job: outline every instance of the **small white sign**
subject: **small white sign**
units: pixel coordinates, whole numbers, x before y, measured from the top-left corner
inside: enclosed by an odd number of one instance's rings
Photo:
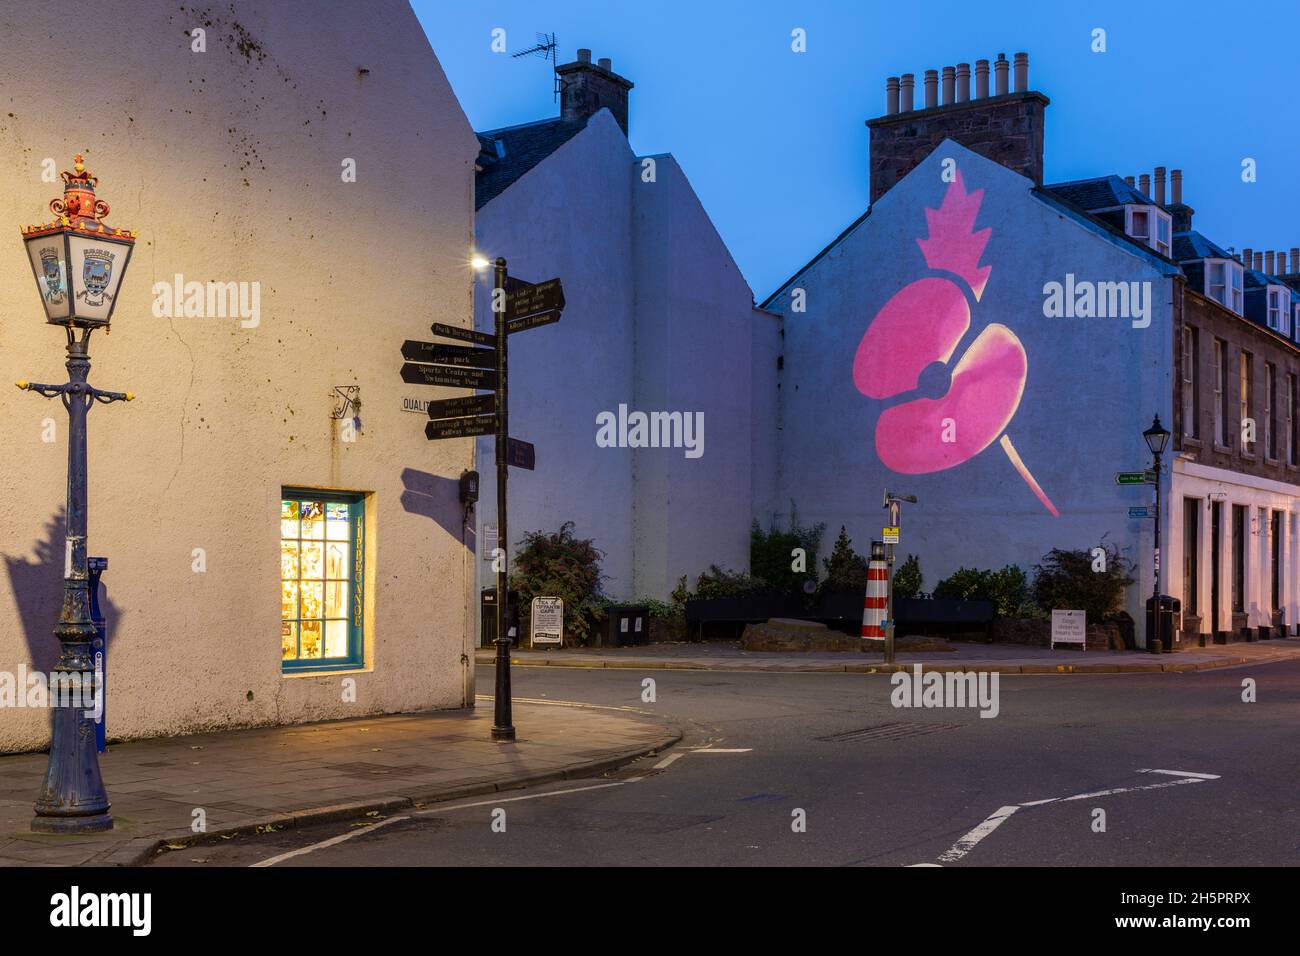
[[[530,625],[531,629],[531,643],[535,646],[541,644],[551,644],[562,645],[564,605],[562,599],[551,597],[535,597],[531,603]]]
[[[1057,643],[1075,643],[1081,645],[1086,651],[1086,612],[1082,610],[1069,610],[1053,609],[1052,614],[1051,637],[1048,649],[1053,649]]]
[[[628,632],[629,619],[624,617],[620,619],[620,632],[624,633]]]
[[[635,632],[638,633],[642,631],[642,618],[638,616],[635,620]]]

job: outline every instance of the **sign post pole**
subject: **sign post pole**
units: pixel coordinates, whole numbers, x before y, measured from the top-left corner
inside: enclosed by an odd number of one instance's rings
[[[505,294],[508,262],[499,256],[495,261],[492,307],[494,312],[497,356],[497,394],[495,448],[497,506],[497,546],[500,554],[495,555],[497,602],[497,631],[496,644],[493,741],[515,741],[516,733],[512,718],[511,683],[507,610],[509,606],[507,559],[508,536],[507,527],[507,447],[509,439],[508,422],[507,349],[508,342]]]
[[[889,527],[885,529],[887,586],[886,591],[885,651],[884,664],[893,664],[895,656],[894,587],[893,572],[895,553],[895,545],[899,539],[899,530],[902,502],[916,503],[916,496],[892,494],[885,489],[883,506],[889,510]]]

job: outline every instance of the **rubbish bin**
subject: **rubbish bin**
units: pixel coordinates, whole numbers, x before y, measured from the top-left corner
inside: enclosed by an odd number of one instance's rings
[[[644,645],[649,643],[649,607],[642,605],[611,605],[606,608],[606,618],[605,625],[596,635],[597,646],[606,647]]]
[[[496,586],[481,589],[480,643],[479,647],[494,647],[497,634],[497,593]],[[507,635],[511,626],[517,629],[512,645],[518,647],[520,643],[518,632],[518,591],[511,591],[509,605],[507,609]]]
[[[1181,634],[1181,601],[1173,596],[1161,594],[1160,599],[1160,622],[1159,633],[1163,652],[1167,653],[1182,649]],[[1156,653],[1153,643],[1156,632],[1155,626],[1156,598],[1153,596],[1146,601],[1146,626],[1147,650]]]

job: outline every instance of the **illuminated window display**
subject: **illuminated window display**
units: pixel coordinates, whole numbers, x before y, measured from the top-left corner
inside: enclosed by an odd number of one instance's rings
[[[281,651],[284,670],[326,670],[360,666],[362,662],[362,631],[364,600],[364,501],[358,495],[286,490],[281,501],[280,532],[282,624]]]

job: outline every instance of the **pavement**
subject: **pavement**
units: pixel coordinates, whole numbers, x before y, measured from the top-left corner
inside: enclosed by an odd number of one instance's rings
[[[28,828],[47,763],[46,753],[0,756],[0,865],[131,866],[147,863],[158,850],[232,839],[239,835],[368,818],[429,803],[600,774],[678,742],[681,733],[669,725],[618,709],[515,702],[513,714],[519,740],[508,744],[491,742],[492,707],[482,701],[471,711],[437,711],[179,737],[113,743],[99,759],[116,826],[110,832],[87,835],[33,834]],[[201,815],[206,830],[196,833],[191,826]]]
[[[742,650],[736,642],[711,641],[608,648],[513,649],[511,661],[519,666],[561,666],[587,668],[677,669],[720,671],[878,673],[912,669],[919,664],[923,671],[980,671],[1007,674],[1060,674],[1190,672],[1249,664],[1300,659],[1300,637],[1185,649],[1157,656],[1143,651],[1082,650],[1076,647],[1050,649],[1020,645],[950,642],[951,651],[898,652],[894,665],[885,665],[880,654],[841,652],[774,653]],[[480,666],[494,661],[495,648],[478,648],[475,659]]]

